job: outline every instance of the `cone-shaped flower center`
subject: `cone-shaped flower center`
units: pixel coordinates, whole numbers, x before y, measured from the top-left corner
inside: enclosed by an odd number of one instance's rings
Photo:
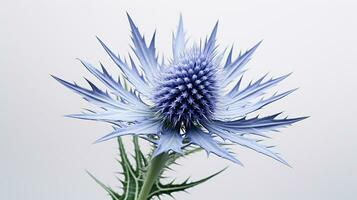
[[[162,116],[164,120],[174,126],[178,126],[183,125],[188,126],[192,123],[199,121],[204,118],[209,119],[214,111],[217,97],[216,70],[215,64],[212,58],[205,56],[200,53],[193,53],[192,55],[182,58],[177,62],[171,65],[162,75],[160,82],[155,91],[154,97],[155,107],[156,111]]]

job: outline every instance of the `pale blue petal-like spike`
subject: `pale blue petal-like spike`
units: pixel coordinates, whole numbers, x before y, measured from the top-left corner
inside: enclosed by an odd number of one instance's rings
[[[232,90],[229,94],[234,100],[235,101],[239,101],[243,99],[245,99],[253,95],[255,96],[252,98],[256,98],[265,93],[264,92],[264,91],[271,88],[292,74],[290,72],[289,74],[276,78],[272,78],[269,80],[262,83],[263,79],[267,76],[266,75],[264,76],[260,79],[248,86],[244,89],[242,91],[236,90]],[[240,84],[240,82],[237,83]]]
[[[233,47],[233,44],[231,48],[231,49],[227,57],[226,62],[224,66],[227,67],[225,66],[230,66],[232,62]]]
[[[219,125],[229,130],[247,130],[251,131],[256,130],[266,130],[273,131],[279,128],[287,126],[307,118],[308,117],[289,118],[277,119],[277,117],[282,113],[278,113],[276,114],[260,118],[256,117],[248,119],[244,118],[237,120],[224,122],[215,120],[214,123]]]
[[[261,88],[257,87],[262,85],[264,84],[261,84],[264,79],[265,79],[268,74],[263,75],[261,78],[254,82],[250,81],[248,85],[244,88],[246,89],[240,90],[239,88],[241,84],[243,78],[243,74],[237,83],[233,88],[228,94],[228,96],[232,98],[232,99],[238,96],[238,95],[242,96],[246,93],[251,92],[249,93],[253,93],[257,91],[265,89],[263,87]],[[245,97],[241,97],[241,99],[243,98]],[[269,82],[268,80],[267,82]],[[253,90],[254,89],[256,90]]]
[[[129,55],[130,64],[132,69],[136,71],[135,72],[136,74],[140,74],[137,66],[135,63],[135,62],[131,55],[129,53],[128,57]]]
[[[137,27],[128,13],[127,14],[128,18],[131,29],[132,35],[132,40],[134,45],[133,50],[135,54],[140,62],[145,73],[148,78],[149,81],[152,85],[154,78],[160,70],[159,71],[159,66],[157,61],[155,45],[155,32],[153,35],[149,48],[146,44],[144,36],[141,36],[141,35]]]
[[[121,70],[124,74],[124,75],[130,83],[132,83],[139,93],[140,93],[146,96],[150,96],[151,92],[151,90],[148,84],[140,74],[139,75],[136,69],[130,69],[130,67],[110,50],[101,40],[97,37],[98,40],[108,54],[114,62]]]
[[[217,21],[214,27],[208,40],[208,41],[206,40],[203,52],[207,54],[207,55],[211,54],[215,51],[216,47],[216,38],[218,27],[218,21]]]
[[[256,103],[251,105],[250,108],[247,107],[244,109],[245,115],[262,108],[263,107],[267,105],[285,97],[293,92],[297,90],[297,88],[279,94],[275,94],[269,98],[260,100],[260,101]],[[230,108],[236,108],[234,105]]]
[[[231,98],[228,100],[233,100],[232,96],[234,96],[234,94],[239,92],[241,87],[243,76],[243,74],[239,80],[229,92],[226,96],[227,96]],[[227,102],[226,104],[225,102],[225,106],[228,106]]]
[[[179,23],[177,29],[176,34],[173,34],[172,44],[173,56],[174,61],[176,60],[184,53],[187,41],[185,37],[185,35],[183,23],[182,15],[180,15]]]
[[[223,127],[216,123],[206,123],[202,125],[209,130],[208,131],[212,133],[217,135],[223,139],[228,140],[232,142],[246,147],[270,157],[288,166],[290,166],[286,161],[270,150],[264,146],[259,144],[253,140],[244,137],[234,132],[229,132]]]
[[[149,48],[151,52],[155,52],[156,50],[155,46],[156,42],[155,43],[156,33],[156,29],[153,34],[152,38],[150,42]],[[157,57],[156,60],[157,62]]]
[[[298,89],[294,89],[283,93],[278,94],[274,94],[271,98],[263,99],[255,103],[250,103],[242,105],[235,106],[234,103],[232,106],[224,108],[217,109],[217,110],[214,117],[219,120],[224,120],[224,121],[228,120],[237,119],[245,116],[250,113],[254,112],[286,96]]]
[[[224,77],[222,81],[222,86],[225,87],[231,82],[238,78],[244,71],[244,67],[246,63],[250,60],[252,55],[261,43],[263,41],[260,41],[260,42],[250,49],[243,54],[238,56],[238,58],[232,62],[227,62],[230,64],[224,66]]]
[[[159,121],[150,120],[146,120],[139,123],[131,125],[127,127],[123,128],[117,128],[116,130],[109,134],[99,139],[94,142],[95,143],[106,141],[114,138],[126,135],[148,135],[152,134],[156,135],[161,131],[162,127],[162,123]]]
[[[214,140],[210,134],[206,133],[200,129],[195,127],[194,127],[187,130],[186,135],[190,141],[190,142],[199,146],[204,149],[208,153],[213,153],[220,157],[227,159],[231,161],[240,165],[242,165],[242,163],[238,160],[231,154],[225,149],[218,144],[217,141]]]
[[[96,87],[90,82],[88,80],[88,82],[92,88],[92,90],[89,90],[79,86],[75,84],[70,83],[52,75],[53,78],[63,85],[72,90],[80,95],[86,100],[96,105],[105,107],[109,107],[118,109],[122,109],[125,104],[121,102],[117,101],[112,98],[106,93],[100,90]]]
[[[110,76],[102,64],[102,71],[104,72],[101,72],[93,66],[90,64],[82,60],[79,61],[87,68],[87,70],[90,72],[96,77],[104,84],[112,90],[113,90],[114,94],[118,95],[122,98],[126,100],[128,102],[134,105],[141,107],[145,106],[141,100],[131,92],[130,92],[123,88],[123,87],[120,83],[116,81]]]
[[[91,113],[87,113],[77,114],[65,115],[68,117],[74,118],[87,120],[104,121],[121,121],[132,122],[144,120],[150,118],[152,118],[153,113],[147,112],[148,113],[134,111],[130,110],[112,110],[114,111],[101,112]]]
[[[233,118],[238,118],[245,114],[246,114],[247,110],[251,110],[256,109],[257,105],[264,106],[268,104],[264,104],[270,101],[269,99],[261,101],[257,103],[253,103],[255,100],[265,94],[265,91],[271,88],[280,82],[288,77],[292,73],[276,78],[272,78],[264,82],[263,83],[264,76],[258,80],[250,84],[243,89],[240,89],[241,81],[242,77],[229,93],[224,97],[224,101],[222,102],[221,107],[217,112],[217,117],[218,119],[222,112],[226,117],[230,116],[231,119],[234,114]],[[274,99],[281,97],[281,98],[291,93],[292,91],[287,92],[276,96],[271,99],[275,101]],[[248,111],[251,112],[253,111]]]
[[[159,139],[157,142],[157,147],[154,152],[153,155],[154,157],[161,154],[161,153],[166,152],[172,151],[177,153],[182,154],[183,140],[183,139],[178,130],[168,129],[163,129]]]

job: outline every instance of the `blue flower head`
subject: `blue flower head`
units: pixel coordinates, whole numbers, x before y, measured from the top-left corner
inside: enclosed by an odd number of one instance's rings
[[[79,114],[69,115],[70,117],[82,119],[108,122],[114,125],[114,131],[98,140],[99,142],[126,135],[137,135],[154,143],[156,147],[153,156],[159,155],[164,152],[172,152],[181,153],[184,148],[190,145],[196,145],[204,149],[208,152],[241,164],[226,148],[222,147],[222,143],[235,143],[256,151],[288,165],[278,154],[272,151],[270,147],[261,144],[261,138],[269,138],[269,133],[296,122],[305,118],[279,118],[280,113],[271,116],[246,118],[248,114],[253,114],[258,110],[267,105],[286,96],[295,90],[292,90],[264,98],[266,91],[287,77],[288,75],[269,79],[265,76],[244,87],[241,83],[245,66],[260,43],[237,57],[232,59],[233,47],[223,61],[224,53],[219,53],[217,49],[216,38],[218,23],[214,26],[212,33],[204,42],[188,47],[181,16],[177,30],[174,34],[172,48],[174,57],[167,63],[159,63],[155,46],[155,33],[148,45],[129,15],[128,14],[129,23],[132,31],[133,52],[136,59],[130,54],[128,60],[116,55],[98,38],[101,45],[123,74],[125,81],[130,82],[132,89],[126,88],[121,81],[114,80],[102,65],[100,70],[85,61],[79,60],[87,69],[109,89],[104,92],[87,79],[91,89],[87,89],[55,77],[56,80],[80,95],[86,100],[97,106],[100,110]]]
[[[213,52],[203,52],[198,48],[194,48],[187,53],[183,53],[178,59],[173,61],[165,71],[161,75],[158,82],[153,99],[155,103],[154,108],[161,117],[167,121],[168,126],[175,127],[179,129],[183,126],[188,127],[205,119],[211,119],[217,103],[218,90],[216,73],[217,73],[218,66],[215,62]]]

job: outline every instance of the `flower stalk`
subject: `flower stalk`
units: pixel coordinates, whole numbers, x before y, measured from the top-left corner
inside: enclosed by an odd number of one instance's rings
[[[147,171],[142,188],[139,194],[138,200],[148,200],[149,195],[154,183],[155,183],[158,178],[159,178],[162,171],[166,165],[167,161],[169,158],[169,154],[166,152],[165,152],[153,158],[152,159],[149,164]]]

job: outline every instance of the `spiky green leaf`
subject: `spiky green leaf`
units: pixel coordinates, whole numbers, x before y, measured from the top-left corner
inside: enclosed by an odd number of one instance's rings
[[[138,139],[138,136],[133,136],[133,140],[134,152],[133,158],[134,164],[130,161],[123,142],[119,136],[118,138],[119,154],[120,158],[118,161],[121,167],[123,176],[123,180],[121,180],[122,188],[123,191],[120,194],[104,184],[88,172],[89,175],[108,193],[112,200],[137,200],[142,187],[144,182],[145,174],[149,164],[147,157],[151,157],[151,153],[146,157],[142,151],[141,151]],[[220,171],[205,178],[201,179],[197,181],[190,181],[187,179],[181,183],[177,183],[174,181],[167,183],[162,183],[163,175],[158,179],[153,186],[149,195],[148,200],[152,199],[155,197],[159,198],[163,195],[171,195],[176,192],[185,191],[200,184],[205,182],[219,174],[226,169]],[[166,164],[167,167],[170,167],[170,165],[175,164],[178,159],[184,156],[190,155],[197,152],[201,150],[201,148],[192,148],[187,150],[181,155],[172,153],[169,159]]]
[[[153,187],[151,192],[149,195],[149,199],[156,196],[158,197],[163,195],[167,195],[172,196],[172,193],[178,192],[182,192],[187,190],[188,189],[196,186],[207,181],[212,178],[223,172],[226,168],[225,168],[220,171],[213,174],[205,178],[201,179],[197,181],[189,181],[189,178],[184,181],[185,182],[179,183],[174,183],[174,181],[171,182],[166,184],[162,184],[162,183],[158,181]]]

